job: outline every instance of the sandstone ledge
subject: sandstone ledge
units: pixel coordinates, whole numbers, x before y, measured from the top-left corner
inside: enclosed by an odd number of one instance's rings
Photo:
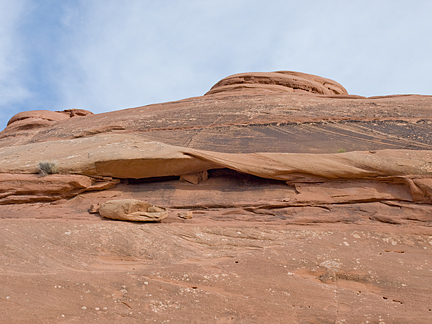
[[[103,189],[108,189],[113,187],[119,182],[118,180],[104,181],[96,181],[89,177],[82,175],[62,175],[58,174],[43,176],[32,174],[16,174],[0,173],[0,204],[18,204],[34,202],[47,202],[65,199],[69,199],[83,192],[99,189],[102,183],[104,184]]]
[[[432,152],[423,150],[390,150],[328,154],[263,153],[243,154],[233,154],[189,149],[155,142],[138,135],[111,134],[68,140],[23,145],[0,149],[1,173],[37,173],[36,168],[41,156],[47,161],[54,162],[63,174],[42,178],[35,175],[23,174],[29,183],[35,183],[34,194],[38,191],[44,192],[43,182],[51,183],[58,181],[70,197],[86,190],[102,190],[116,184],[114,181],[102,181],[94,185],[89,182],[90,177],[111,177],[117,179],[138,179],[177,176],[187,179],[187,175],[196,174],[208,170],[225,168],[266,179],[284,181],[296,189],[296,194],[287,200],[291,205],[314,203],[334,203],[391,199],[424,203],[432,203]],[[4,195],[19,194],[27,195],[27,191],[18,188],[24,187],[24,183],[14,183],[11,177],[4,185]],[[89,183],[76,188],[71,184],[76,177],[82,177]],[[52,200],[59,199],[62,195],[52,195]]]

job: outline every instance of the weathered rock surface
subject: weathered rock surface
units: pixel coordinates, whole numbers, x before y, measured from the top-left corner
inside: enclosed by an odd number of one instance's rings
[[[125,199],[121,200],[111,200],[104,203],[100,206],[98,211],[100,215],[106,218],[112,219],[132,221],[144,221],[142,222],[151,221],[151,222],[160,221],[168,216],[168,214],[165,208],[158,207],[139,200],[131,199]]]
[[[411,323],[428,323],[432,321],[431,289],[432,213],[432,96],[407,95],[366,98],[350,95],[342,86],[331,80],[294,72],[272,72],[234,75],[218,82],[205,96],[102,114],[56,113],[52,116],[29,112],[16,117],[0,135],[0,298],[1,322],[73,322],[132,323],[155,322],[188,323]],[[96,214],[110,201],[122,201],[131,199],[166,209],[166,218],[151,224],[112,221]],[[38,162],[54,162],[60,173],[43,177],[36,174]],[[130,215],[137,211],[120,208],[118,214]]]

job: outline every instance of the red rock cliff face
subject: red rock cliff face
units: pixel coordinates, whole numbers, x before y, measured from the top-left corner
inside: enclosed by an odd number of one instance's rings
[[[194,320],[198,322],[291,323],[314,322],[409,322],[413,315],[419,323],[429,323],[432,315],[429,299],[432,210],[432,97],[414,95],[367,98],[351,95],[336,81],[298,72],[281,71],[266,73],[244,73],[230,76],[216,83],[205,96],[100,114],[74,109],[62,112],[36,111],[16,114],[0,134],[0,203],[2,278],[0,283],[6,292],[0,299],[5,320],[57,322],[61,317],[89,321],[96,316],[103,322],[124,322],[148,320],[184,323]],[[103,220],[97,213],[97,206],[111,200],[131,201],[130,199],[145,201],[145,206],[161,206],[165,216],[160,223],[149,225]],[[54,172],[42,172],[43,165],[53,165]],[[18,284],[14,278],[18,272],[22,277]],[[48,306],[44,296],[53,296]]]

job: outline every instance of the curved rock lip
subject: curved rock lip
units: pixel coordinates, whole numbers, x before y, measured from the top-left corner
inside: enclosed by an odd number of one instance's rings
[[[348,95],[347,90],[341,85],[333,80],[305,73],[289,71],[279,71],[275,72],[266,72],[242,73],[229,76],[216,83],[206,94],[206,95],[243,90],[248,90],[272,92],[308,93],[326,95]]]
[[[45,110],[35,110],[33,111],[26,111],[18,113],[11,118],[8,122],[7,124],[8,126],[18,121],[34,118],[36,119],[40,119],[50,121],[54,121],[65,120],[69,118],[66,114],[62,114],[62,113]]]
[[[41,202],[50,202],[63,199],[70,199],[85,191],[102,190],[111,188],[120,182],[118,179],[94,179],[87,176],[75,174],[53,174],[45,176],[34,174],[0,173],[0,205]]]
[[[15,131],[36,129],[38,128],[47,127],[53,124],[53,122],[55,121],[42,118],[30,117],[32,118],[28,118],[20,119],[16,120],[11,123],[10,122],[6,128],[9,131],[13,130]],[[59,120],[63,120],[65,119],[61,119]]]

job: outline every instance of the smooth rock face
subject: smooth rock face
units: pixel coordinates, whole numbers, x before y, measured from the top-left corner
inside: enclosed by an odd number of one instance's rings
[[[136,221],[160,221],[168,216],[168,212],[163,208],[157,207],[139,200],[129,199],[123,200],[114,200],[108,201],[102,204],[99,208],[99,214],[106,218],[121,220]]]
[[[99,322],[104,323],[405,323],[431,323],[432,175],[432,96],[405,95],[368,98],[351,95],[337,82],[312,75],[284,71],[234,75],[218,82],[205,96],[100,114],[92,114],[75,110],[54,113],[34,112],[20,113],[0,135],[0,322],[11,323]],[[42,177],[36,173],[39,162],[54,163],[60,173]],[[151,223],[113,221],[103,215],[129,220],[157,220]]]

